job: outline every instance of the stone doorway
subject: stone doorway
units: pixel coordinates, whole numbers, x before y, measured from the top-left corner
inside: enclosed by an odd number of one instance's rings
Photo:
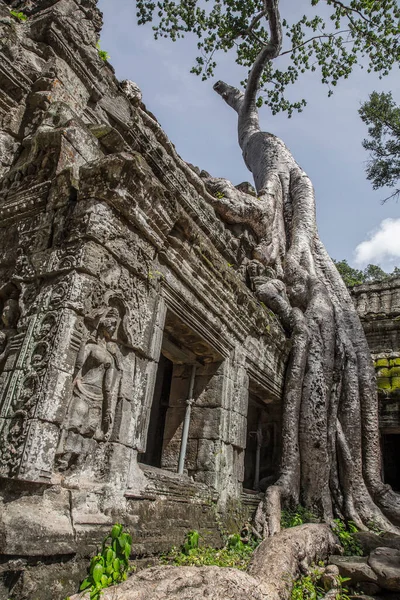
[[[210,344],[172,312],[167,312],[147,435],[146,451],[138,457],[140,463],[174,472],[183,472],[202,482],[206,477],[204,471],[214,470],[209,460],[205,464],[204,457],[211,441],[219,439],[222,397],[223,393],[222,357]],[[185,433],[185,418],[188,424]]]
[[[382,434],[382,450],[383,466],[384,482],[390,485],[394,491],[400,492],[400,463],[399,459],[400,455],[400,433]]]
[[[141,463],[157,467],[161,467],[164,432],[167,412],[169,405],[169,401],[173,370],[173,363],[161,353],[158,367],[154,393],[150,417],[146,448],[146,452],[141,455],[140,460]]]
[[[273,484],[278,474],[281,449],[280,444],[280,431],[281,427],[280,408],[277,404],[267,404],[258,396],[250,391],[249,398],[247,420],[247,432],[246,447],[244,459],[244,476],[243,487],[245,491],[265,491],[268,486]]]

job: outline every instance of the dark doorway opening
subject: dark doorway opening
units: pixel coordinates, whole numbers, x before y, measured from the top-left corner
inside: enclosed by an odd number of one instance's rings
[[[384,482],[390,485],[394,491],[400,492],[400,434],[396,433],[397,434],[386,434],[382,435],[383,473],[384,471]]]
[[[265,491],[268,486],[273,484],[278,476],[280,456],[280,408],[275,404],[266,404],[251,392],[249,398],[247,421],[247,437],[245,454],[244,459],[244,475],[243,488],[246,490]]]
[[[167,412],[169,405],[170,390],[172,381],[173,366],[173,362],[161,354],[160,356],[150,417],[147,441],[146,452],[140,456],[140,462],[157,467],[161,467],[162,452],[166,418]]]

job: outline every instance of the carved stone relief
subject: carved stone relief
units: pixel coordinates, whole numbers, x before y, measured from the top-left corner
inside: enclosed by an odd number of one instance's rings
[[[52,296],[42,292],[36,302],[36,312],[23,318],[24,326],[19,333],[16,329],[17,321],[20,314],[19,303],[12,297],[3,301],[3,311],[1,337],[3,346],[1,367],[0,408],[0,472],[3,476],[14,477],[22,470],[23,455],[27,460],[27,444],[32,421],[36,416],[38,403],[56,338],[56,334],[62,313],[50,309],[52,304]],[[27,299],[24,295],[24,306]],[[15,294],[15,287],[11,294]]]
[[[92,452],[99,453],[98,445],[108,442],[113,432],[117,404],[120,398],[123,356],[121,346],[125,346],[127,334],[124,328],[124,317],[123,310],[114,299],[101,312],[86,319],[86,329],[76,361],[73,379],[73,389],[65,420],[61,430],[56,456],[56,462],[59,471],[87,470],[88,462],[93,463]]]
[[[13,286],[9,286],[8,294],[6,293],[0,301],[1,302],[0,307],[1,314],[0,323],[0,383],[2,379],[3,372],[9,369],[7,366],[7,360],[11,352],[12,342],[13,339],[17,333],[17,324],[19,319],[20,313],[18,302],[19,291]]]

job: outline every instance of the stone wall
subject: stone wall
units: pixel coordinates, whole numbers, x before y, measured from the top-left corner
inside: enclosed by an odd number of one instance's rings
[[[391,278],[381,282],[371,283],[354,287],[352,291],[354,301],[363,324],[376,370],[379,402],[379,419],[381,435],[382,463],[382,470],[384,481],[392,486],[396,491],[400,491],[400,464],[398,459],[400,451],[400,278]]]
[[[380,282],[370,283],[357,286],[352,289],[352,295],[365,331],[376,369],[378,390],[380,402],[380,428],[384,431],[400,432],[400,295],[400,278],[391,278]]]
[[[136,84],[116,81],[111,66],[100,59],[96,46],[102,19],[94,0],[47,0],[0,2],[0,477],[0,598],[62,599],[74,590],[98,544],[115,521],[123,522],[132,531],[134,556],[150,556],[181,542],[188,529],[201,529],[218,543],[220,516],[231,522],[254,507],[258,495],[243,494],[247,440],[257,432],[247,430],[249,391],[260,415],[271,414],[276,432],[288,343],[276,317],[254,298],[245,270],[255,242],[246,229],[224,225],[210,206],[200,173],[181,160],[154,117],[145,108]],[[184,473],[177,474],[184,418],[189,405],[191,413]],[[10,14],[10,7],[24,11],[29,18],[23,23]],[[189,384],[195,367],[193,394]],[[273,476],[274,464],[263,476]],[[247,472],[250,484],[255,473]]]

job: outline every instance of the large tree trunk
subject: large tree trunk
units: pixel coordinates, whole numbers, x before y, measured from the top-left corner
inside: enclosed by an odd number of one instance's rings
[[[277,0],[264,0],[272,37],[270,43],[261,52],[250,73],[245,94],[221,81],[214,88],[238,114],[239,141],[245,162],[254,177],[258,199],[240,192],[225,180],[209,178],[206,185],[215,198],[212,204],[225,220],[232,223],[244,223],[252,228],[258,239],[253,261],[249,267],[249,274],[257,297],[278,314],[292,341],[291,354],[287,370],[283,400],[282,459],[280,476],[275,485],[268,489],[257,516],[258,526],[266,536],[279,530],[281,501],[304,504],[329,522],[335,515],[353,520],[361,529],[372,520],[386,530],[394,530],[393,524],[400,524],[400,498],[381,480],[377,390],[373,366],[365,336],[348,291],[319,238],[316,225],[314,190],[311,182],[282,141],[274,135],[260,131],[256,103],[256,95],[260,76],[267,60],[271,60],[279,53],[282,41]]]

